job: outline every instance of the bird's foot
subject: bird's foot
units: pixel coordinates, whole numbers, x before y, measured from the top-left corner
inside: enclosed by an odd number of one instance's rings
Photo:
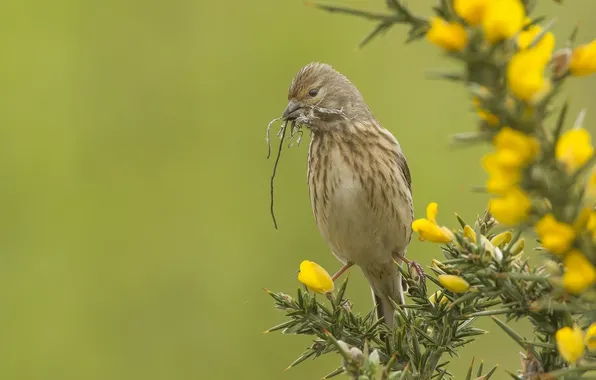
[[[423,283],[425,282],[425,278],[426,276],[424,271],[421,265],[414,261],[409,261],[407,264],[410,275],[415,282]]]
[[[399,254],[394,255],[402,261],[407,264],[410,275],[414,281],[423,283],[425,282],[425,278],[426,276],[422,266],[415,261],[407,259],[403,256]]]
[[[332,276],[332,281],[334,282],[348,269],[355,264],[352,264],[354,263],[349,262],[345,264]]]

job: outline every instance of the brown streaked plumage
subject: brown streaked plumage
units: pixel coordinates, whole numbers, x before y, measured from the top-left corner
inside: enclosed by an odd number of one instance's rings
[[[384,317],[388,326],[393,324],[393,308],[388,296],[398,303],[404,303],[404,298],[400,272],[394,262],[404,258],[411,236],[411,226],[413,215],[410,174],[407,163],[399,144],[393,135],[379,124],[355,86],[343,75],[334,70],[330,65],[315,62],[305,66],[297,73],[290,86],[288,94],[288,105],[282,116],[287,120],[296,120],[312,131],[308,157],[308,184],[311,204],[316,222],[323,237],[333,253],[345,265],[335,278],[351,265],[359,266],[370,283],[374,298],[378,305],[378,317]]]

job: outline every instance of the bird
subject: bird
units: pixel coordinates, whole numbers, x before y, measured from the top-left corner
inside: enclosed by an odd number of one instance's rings
[[[376,308],[376,316],[392,328],[395,310],[393,303],[405,305],[404,288],[401,273],[398,267],[402,262],[412,265],[416,263],[405,258],[407,248],[411,240],[414,212],[413,208],[411,175],[407,161],[398,141],[390,131],[382,127],[363,98],[362,94],[350,80],[327,63],[311,62],[301,68],[292,79],[288,92],[288,102],[281,119],[294,122],[310,130],[311,137],[308,150],[307,178],[310,202],[314,217],[320,233],[333,254],[343,265],[332,277],[334,281],[349,268],[355,265],[360,268],[369,283]]]

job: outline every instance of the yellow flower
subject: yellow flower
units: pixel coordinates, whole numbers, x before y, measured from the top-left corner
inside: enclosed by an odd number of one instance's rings
[[[518,255],[518,254],[522,253],[523,250],[525,246],[525,240],[524,238],[520,238],[517,242],[513,244],[514,245],[510,248],[510,252],[512,256]]]
[[[581,233],[584,228],[586,227],[592,212],[591,208],[587,207],[584,207],[580,212],[575,221],[573,224],[573,227],[576,232],[577,233]]]
[[[477,97],[474,97],[472,100],[473,105],[477,108],[477,114],[479,118],[487,122],[487,124],[491,126],[495,126],[499,125],[499,117],[496,115],[487,110],[482,108],[482,104],[481,100]]]
[[[489,241],[486,236],[480,234],[480,239],[481,243],[479,245],[483,246],[484,250],[490,252],[492,256],[496,257],[499,262],[502,258],[502,254],[495,245],[493,245],[492,241]],[[463,231],[464,237],[468,238],[472,243],[477,243],[477,234],[469,225],[465,225]],[[507,233],[511,234],[510,232]]]
[[[484,16],[482,23],[485,38],[490,42],[493,43],[512,37],[521,30],[525,22],[525,10],[523,5],[520,0],[492,0],[487,3]]]
[[[594,285],[596,281],[596,269],[588,259],[578,250],[573,250],[566,254],[563,263],[565,267],[565,272],[563,276],[563,285],[568,292],[574,294],[580,294],[587,288]]]
[[[446,296],[441,293],[443,292],[439,290],[434,293],[429,297],[429,301],[434,305],[436,305],[437,299],[441,298],[439,304],[444,304],[449,302],[449,300]]]
[[[491,199],[489,203],[489,210],[494,217],[501,223],[507,225],[515,225],[527,219],[532,206],[531,200],[519,187],[513,187],[505,192],[503,196]]]
[[[596,322],[590,325],[586,331],[584,342],[589,351],[593,352],[596,351]]]
[[[501,166],[496,153],[489,153],[482,158],[482,164],[485,170],[489,175],[486,185],[488,191],[492,193],[501,194],[505,192],[519,183],[521,176],[521,174],[519,170],[512,168],[508,168]]]
[[[558,350],[562,358],[569,363],[574,363],[583,356],[584,352],[583,332],[578,326],[574,326],[573,329],[569,327],[564,327],[558,330],[555,335]]]
[[[464,229],[463,230],[464,237],[468,238],[471,242],[476,243],[476,234],[473,230],[469,225],[465,225]]]
[[[495,126],[499,124],[499,118],[494,114],[486,110],[482,109],[481,109],[477,111],[477,113],[479,118],[487,122],[487,124],[491,126]]]
[[[513,235],[511,231],[505,231],[493,237],[490,241],[495,247],[501,247],[508,243],[512,240]]]
[[[470,26],[475,26],[481,23],[485,14],[485,10],[487,5],[490,0],[454,0],[453,6],[456,13],[467,22]]]
[[[500,165],[507,167],[521,167],[525,166],[535,159],[539,151],[539,143],[536,138],[527,135],[521,132],[514,130],[509,127],[505,127],[494,137],[494,143],[497,149],[496,156]]]
[[[334,284],[332,278],[324,268],[312,261],[305,260],[301,262],[298,276],[298,280],[305,285],[312,291],[320,294],[331,292],[334,290]]]
[[[555,154],[557,159],[565,165],[568,171],[574,171],[582,166],[591,158],[594,153],[594,147],[592,146],[591,137],[588,131],[583,128],[573,128],[562,134],[556,145]]]
[[[438,212],[438,203],[432,202],[427,205],[427,218],[417,219],[412,224],[412,229],[420,235],[419,238],[422,241],[426,240],[437,243],[447,243],[453,240],[453,233],[446,227],[437,225],[436,220],[436,216]]]
[[[432,43],[440,47],[450,51],[462,51],[466,46],[468,42],[468,36],[464,27],[460,24],[452,22],[448,22],[439,17],[432,17],[430,24],[430,28],[426,34],[427,39]]]
[[[574,50],[571,57],[571,61],[569,67],[571,74],[577,76],[583,76],[591,74],[596,72],[596,39],[590,43],[579,46]]]
[[[551,252],[557,254],[564,254],[570,247],[574,241],[576,236],[576,233],[572,226],[558,221],[555,218],[552,214],[547,214],[537,222],[535,228],[537,233],[540,238],[542,246]]]
[[[555,35],[551,32],[547,32],[541,37],[540,41],[531,49],[543,54],[543,59],[547,62],[549,61],[552,55],[555,45]],[[519,50],[527,50],[536,37],[542,32],[542,28],[537,25],[531,25],[528,29],[521,32],[518,37],[517,43]]]
[[[448,290],[455,293],[463,293],[468,290],[470,285],[467,281],[460,277],[453,275],[438,275],[438,279],[442,286]]]
[[[528,103],[533,103],[537,102],[550,92],[552,85],[549,79],[545,78],[545,71],[548,61],[544,57],[545,53],[540,50],[531,49],[529,50],[521,51],[513,55],[507,67],[507,81],[510,91],[518,98]]]

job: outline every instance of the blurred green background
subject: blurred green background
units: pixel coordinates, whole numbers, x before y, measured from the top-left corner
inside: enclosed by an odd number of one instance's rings
[[[425,70],[448,65],[434,47],[424,42],[404,46],[405,28],[396,28],[361,51],[354,48],[374,24],[360,19],[324,13],[297,0],[244,2],[214,1],[4,1],[0,6],[0,95],[0,379],[317,379],[338,366],[341,360],[334,355],[307,362],[287,372],[282,371],[309,343],[309,338],[261,333],[283,319],[262,288],[294,293],[298,285],[295,274],[301,259],[313,259],[333,272],[339,265],[322,241],[311,214],[306,183],[306,145],[284,151],[278,174],[276,208],[280,230],[274,230],[269,212],[269,180],[273,161],[266,161],[265,126],[285,109],[287,88],[296,71],[313,60],[328,62],[356,83],[381,123],[397,136],[410,163],[417,218],[422,216],[429,200],[440,203],[439,221],[455,227],[454,210],[470,220],[486,206],[486,196],[468,191],[485,179],[478,161],[486,146],[455,151],[448,147],[450,133],[472,130],[475,121],[466,92],[454,84],[425,80]],[[464,350],[453,371],[461,376],[472,355],[505,369],[518,369],[518,349],[488,322],[479,323],[492,332]],[[596,35],[596,2],[589,0],[566,1],[563,7],[544,0],[538,10],[557,17],[557,35],[567,37],[577,19],[584,21],[578,38],[584,42]],[[569,81],[574,113],[581,107],[596,109],[596,77]],[[371,308],[370,293],[359,270],[353,270],[349,294],[363,314]],[[438,246],[414,240],[407,254],[425,265],[440,254]],[[382,0],[346,0],[345,5],[382,10]],[[415,10],[427,14],[431,1],[412,1]],[[594,113],[588,112],[587,124],[596,124]]]

